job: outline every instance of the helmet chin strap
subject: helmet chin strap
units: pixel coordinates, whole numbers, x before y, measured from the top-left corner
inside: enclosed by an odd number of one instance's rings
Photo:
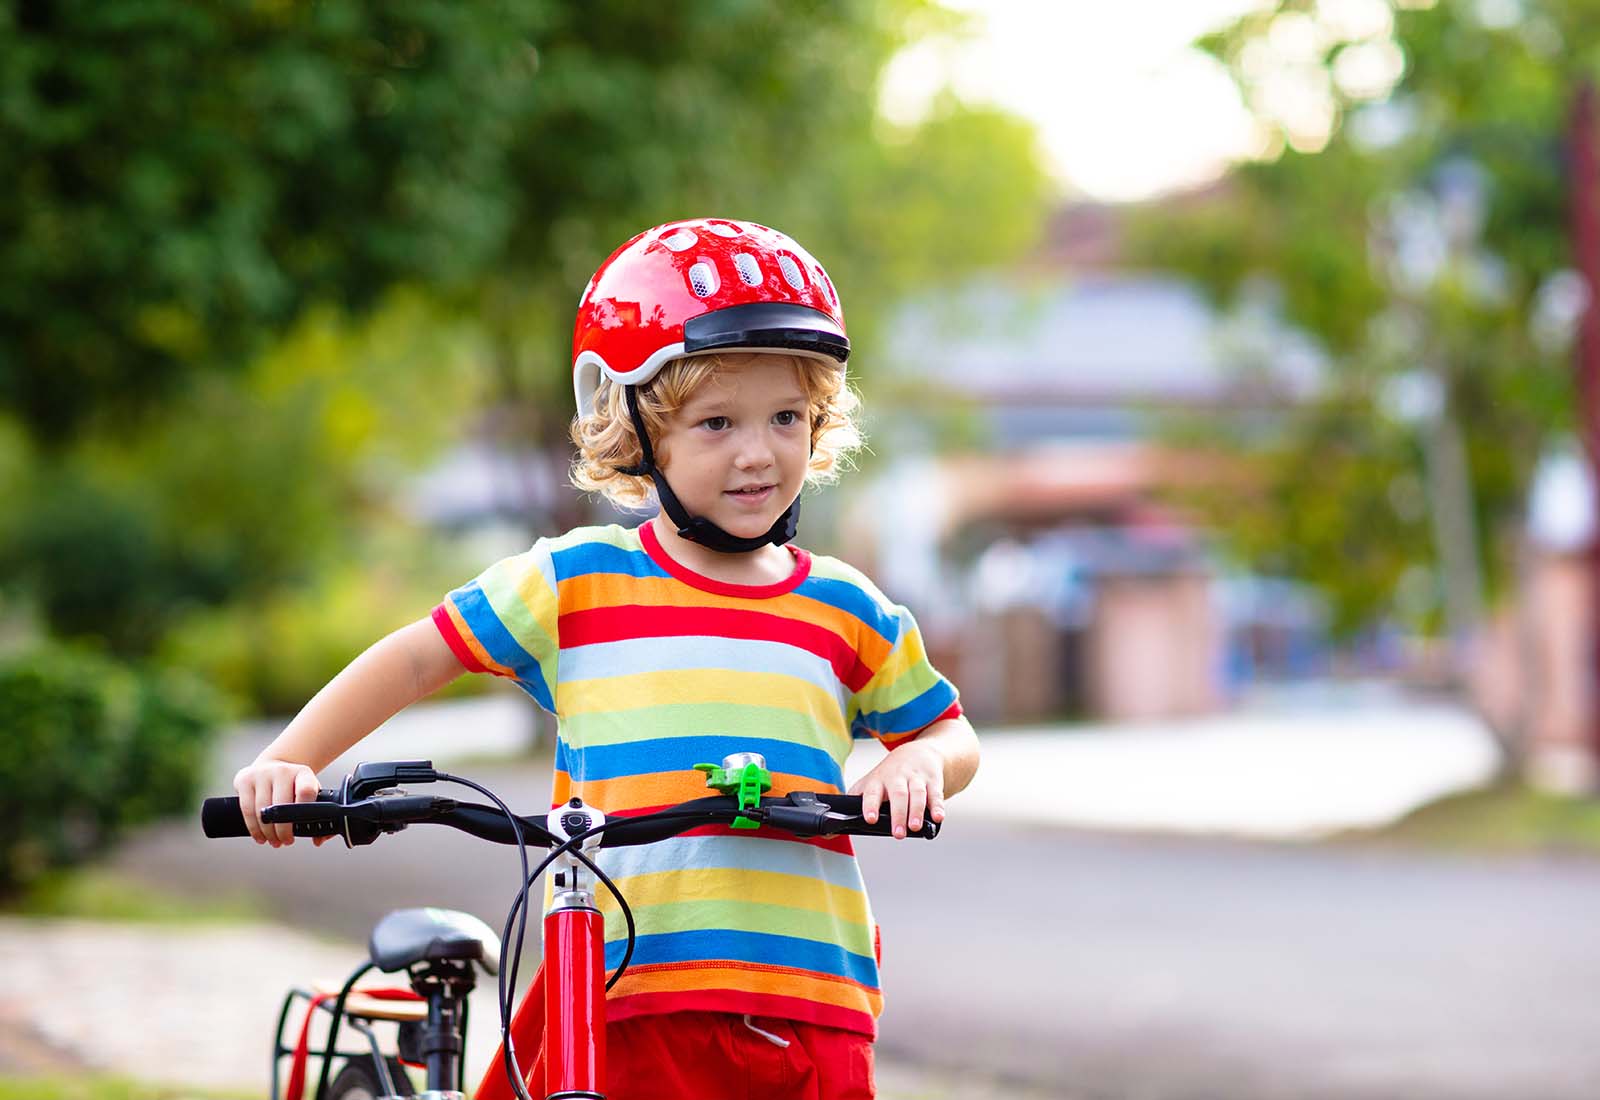
[[[625,387],[626,400],[631,418],[642,449],[642,461],[637,465],[617,468],[620,473],[650,477],[656,488],[663,510],[676,526],[678,536],[715,551],[726,553],[746,553],[769,545],[781,545],[793,539],[797,531],[800,502],[798,496],[764,535],[748,538],[733,535],[705,517],[691,516],[672,491],[663,473],[655,464],[652,445],[638,407],[635,384]]]

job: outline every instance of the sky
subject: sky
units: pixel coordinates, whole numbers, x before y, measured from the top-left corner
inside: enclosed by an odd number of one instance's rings
[[[1222,66],[1190,45],[1194,39],[1263,4],[1260,0],[946,0],[944,6],[970,16],[972,35],[960,40],[933,40],[917,44],[895,57],[886,75],[881,108],[892,121],[913,122],[942,87],[948,87],[966,101],[995,103],[1035,123],[1049,164],[1067,191],[1107,201],[1132,201],[1214,180],[1229,162],[1261,151],[1265,140]]]

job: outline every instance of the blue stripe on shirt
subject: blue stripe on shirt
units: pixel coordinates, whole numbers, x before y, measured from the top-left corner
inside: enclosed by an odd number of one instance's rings
[[[679,962],[703,963],[725,960],[790,967],[847,978],[871,989],[878,988],[878,973],[875,959],[846,951],[838,946],[800,938],[763,933],[715,929],[637,935],[630,966]],[[620,964],[626,945],[625,938],[607,942],[605,965],[609,971]]]
[[[449,598],[456,606],[472,635],[483,647],[493,661],[511,669],[519,685],[543,708],[554,714],[554,705],[539,661],[518,643],[505,626],[477,580],[451,593]]]
[[[898,642],[900,633],[900,619],[895,611],[885,609],[856,583],[823,577],[809,576],[795,590],[796,594],[811,598],[852,615],[881,636],[892,646]]]
[[[709,735],[661,738],[613,745],[600,745],[574,749],[558,738],[554,767],[565,771],[576,780],[602,780],[653,773],[690,771],[699,763],[719,764],[727,754],[756,751],[765,757],[768,770],[811,778],[823,784],[840,785],[842,778],[839,766],[830,754],[815,748],[790,742],[737,735]]]
[[[637,577],[664,577],[668,575],[641,549],[628,549],[601,541],[591,541],[568,548],[553,551],[551,555],[557,577],[564,580],[588,574],[618,574]]]
[[[852,726],[852,734],[858,734],[863,730],[876,735],[893,735],[919,730],[933,722],[957,699],[956,692],[949,682],[942,679],[910,701],[886,712],[865,712],[858,714]]]

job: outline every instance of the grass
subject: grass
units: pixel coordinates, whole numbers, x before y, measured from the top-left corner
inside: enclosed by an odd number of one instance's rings
[[[259,919],[260,907],[244,894],[223,895],[202,901],[173,895],[130,878],[97,868],[78,868],[47,873],[31,885],[20,897],[7,900],[2,911],[15,916],[86,919],[161,924],[217,924]],[[8,1100],[7,1094],[0,1092],[0,1100]]]
[[[1540,791],[1519,783],[1507,782],[1437,800],[1384,829],[1348,834],[1343,838],[1459,852],[1490,854],[1518,854],[1541,853],[1600,857],[1600,798],[1566,796]]]
[[[120,1077],[92,1075],[84,1076],[21,1077],[0,1075],[0,1100],[241,1100],[242,1094],[197,1089],[186,1086],[164,1086],[136,1082]]]

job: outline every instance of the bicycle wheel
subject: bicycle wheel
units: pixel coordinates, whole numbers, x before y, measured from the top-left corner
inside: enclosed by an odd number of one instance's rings
[[[328,1100],[381,1100],[388,1095],[383,1089],[379,1076],[371,1058],[360,1058],[346,1061],[329,1086]],[[414,1095],[414,1090],[404,1066],[395,1058],[387,1058],[386,1064],[397,1095],[407,1097]]]

